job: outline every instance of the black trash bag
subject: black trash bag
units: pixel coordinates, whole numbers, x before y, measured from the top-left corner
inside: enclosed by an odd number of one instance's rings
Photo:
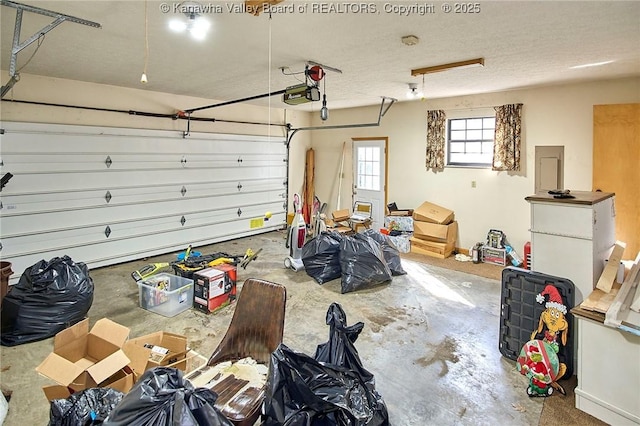
[[[81,426],[100,425],[117,404],[123,399],[124,393],[108,387],[106,388],[90,388],[73,394],[66,399],[56,399],[51,401],[49,426]]]
[[[374,376],[363,367],[358,354],[353,343],[364,326],[361,322],[349,327],[346,323],[346,316],[340,305],[334,303],[330,306],[327,316],[327,322],[330,326],[330,334],[329,341],[318,346],[314,358],[294,351],[282,343],[271,355],[271,364],[265,394],[265,413],[263,426],[389,426],[387,409],[382,397],[375,391]]]
[[[393,276],[404,275],[408,273],[403,269],[400,255],[398,250],[388,237],[377,231],[372,229],[367,229],[362,234],[370,237],[379,243],[382,249],[383,255]]]
[[[231,422],[224,417],[214,406],[218,394],[206,388],[195,388],[188,380],[184,379],[182,371],[174,368],[166,367],[157,367],[146,371],[122,400],[111,412],[105,421],[103,425],[119,426],[232,426]]]
[[[343,238],[341,234],[334,232],[323,232],[307,242],[302,249],[302,261],[304,265],[306,273],[320,284],[323,284],[327,282],[341,277],[342,273],[340,262],[340,242]]]
[[[371,286],[383,283],[392,279],[392,274],[384,258],[380,244],[371,238],[363,234],[357,234],[354,236],[345,236],[342,240],[340,246],[340,262],[342,270],[341,293],[345,293],[357,290],[366,286]]]
[[[2,302],[2,327],[0,343],[5,346],[12,346],[46,339],[84,319],[93,302],[94,283],[85,264],[81,262],[75,262],[67,255],[53,258],[47,263],[44,259],[25,269],[18,282]]]

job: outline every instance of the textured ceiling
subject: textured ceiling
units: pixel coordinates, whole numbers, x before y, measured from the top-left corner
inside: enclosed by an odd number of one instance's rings
[[[211,24],[207,39],[200,42],[168,30],[168,19],[176,15],[176,2],[148,1],[149,83],[143,86],[139,80],[144,66],[145,24],[145,3],[141,1],[27,1],[23,3],[101,23],[101,29],[65,22],[49,32],[31,61],[24,66],[35,49],[36,42],[18,55],[18,66],[25,73],[229,101],[266,93],[297,84],[296,76],[284,76],[279,67],[289,67],[289,72],[302,72],[308,59],[342,70],[342,75],[328,71],[325,81],[329,109],[378,104],[383,95],[405,100],[409,82],[415,82],[428,99],[571,82],[640,75],[640,1],[533,1],[484,1],[477,3],[476,13],[444,13],[442,2],[373,1],[364,3],[298,1],[286,0],[279,5],[295,9],[257,16],[230,10],[238,1],[202,1],[202,5]],[[14,7],[1,6],[1,67],[8,70],[16,13]],[[450,70],[424,76],[412,77],[411,69],[470,59],[485,58],[485,67]],[[53,19],[25,11],[22,24],[22,40],[41,30]],[[402,44],[401,37],[410,34],[417,36],[420,42],[412,47]],[[605,66],[575,69],[571,66],[610,60],[614,62]],[[315,102],[292,108],[317,111],[321,105]],[[285,107],[279,95],[270,98],[272,106]],[[398,6],[415,7],[401,16]],[[268,97],[252,103],[266,105]],[[162,13],[163,5],[168,5],[169,13]],[[175,106],[184,109],[200,105]]]

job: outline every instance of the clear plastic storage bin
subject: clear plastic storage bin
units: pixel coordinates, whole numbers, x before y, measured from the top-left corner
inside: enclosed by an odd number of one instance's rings
[[[182,277],[166,273],[160,273],[138,283],[139,289],[139,303],[140,307],[158,314],[168,317],[172,317],[190,308],[193,303],[194,284],[192,279]]]

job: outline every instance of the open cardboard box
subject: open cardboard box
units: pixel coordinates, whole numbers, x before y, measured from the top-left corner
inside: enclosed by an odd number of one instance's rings
[[[74,391],[80,391],[88,388],[109,386],[125,392],[129,391],[133,385],[134,379],[132,372],[128,367],[130,360],[121,349],[129,334],[130,329],[105,318],[97,321],[93,328],[89,332],[89,320],[86,319],[58,333],[54,338],[54,349],[36,369],[37,372],[57,382],[59,386],[48,386],[43,389],[48,399],[66,397]]]
[[[454,213],[453,211],[429,202],[425,202],[413,211],[413,220],[440,224],[450,224],[454,219]]]
[[[126,341],[123,347],[124,352],[130,360],[130,365],[137,377],[140,377],[146,370],[160,366],[171,366],[175,368],[179,368],[180,362],[184,360],[188,352],[187,344],[187,340],[186,336],[160,331]],[[185,363],[182,369],[187,368]]]

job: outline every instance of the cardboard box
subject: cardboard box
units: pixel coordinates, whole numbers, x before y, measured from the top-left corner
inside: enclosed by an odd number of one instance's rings
[[[205,300],[216,297],[225,293],[226,275],[224,271],[212,267],[196,272],[193,277],[195,286],[194,293],[194,298],[199,298]]]
[[[36,369],[37,372],[57,382],[60,386],[49,386],[44,388],[45,394],[48,398],[66,393],[70,393],[93,387],[102,387],[108,385],[124,392],[128,392],[133,384],[133,374],[127,367],[130,361],[122,349],[129,334],[129,329],[106,318],[97,321],[93,328],[89,332],[89,320],[86,319],[58,333],[54,338],[54,349]]]
[[[341,209],[343,210],[338,210],[333,212],[332,215],[333,221],[336,222],[347,221],[349,220],[351,215],[350,214],[349,209]]]
[[[193,307],[205,313],[211,313],[228,305],[234,301],[236,297],[236,285],[237,269],[234,265],[223,264],[215,267],[205,269],[194,274],[195,289]]]
[[[128,340],[123,346],[123,350],[130,360],[130,365],[138,378],[147,370],[155,367],[164,366],[177,363],[184,360],[188,351],[187,344],[187,338],[182,335],[161,331],[136,338]]]
[[[412,236],[410,239],[411,246],[410,248],[412,253],[420,254],[438,258],[446,258],[450,256],[455,248],[455,244],[447,242],[446,243],[423,240]]]
[[[455,243],[458,233],[458,225],[457,220],[447,225],[444,225],[426,222],[414,221],[413,225],[414,229],[414,235],[418,238],[429,241],[442,242]]]
[[[454,219],[454,213],[453,211],[429,202],[424,202],[421,206],[414,210],[413,216],[414,220],[442,224],[450,224]]]
[[[487,247],[482,247],[482,262],[487,263],[495,264],[501,266],[505,266],[507,261],[506,260],[506,249]]]

